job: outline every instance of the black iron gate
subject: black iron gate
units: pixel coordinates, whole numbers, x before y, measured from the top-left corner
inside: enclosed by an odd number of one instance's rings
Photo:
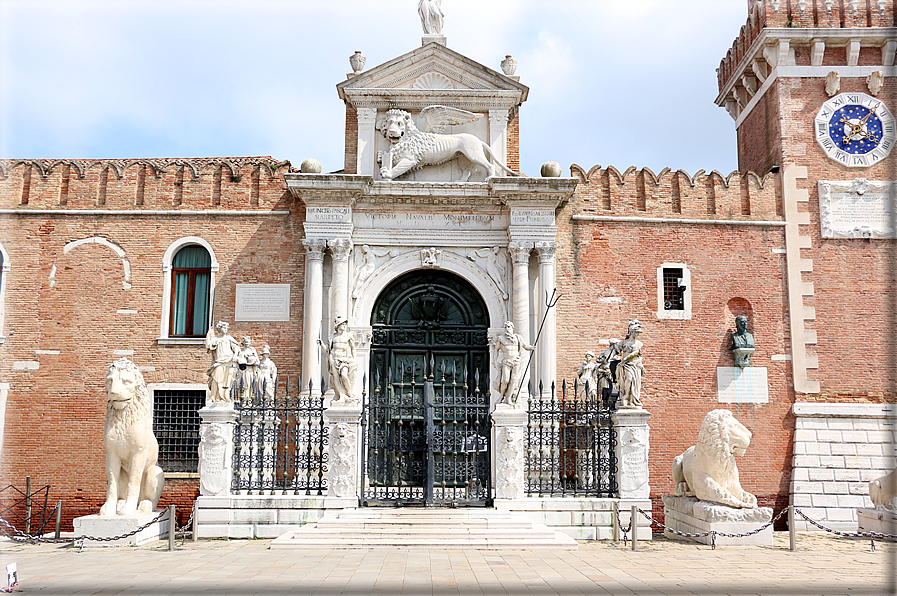
[[[374,310],[370,373],[371,387],[364,409],[364,504],[487,504],[491,499],[489,390],[488,385],[487,313],[479,294],[461,278],[442,271],[417,271],[396,280],[381,295]]]

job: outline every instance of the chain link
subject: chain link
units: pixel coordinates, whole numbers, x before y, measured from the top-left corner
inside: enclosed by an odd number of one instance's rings
[[[729,538],[740,538],[752,536],[762,531],[771,526],[776,522],[789,510],[787,506],[777,515],[765,524],[749,532],[739,534],[735,534],[720,532],[713,530],[707,532],[697,533],[688,533],[679,531],[653,519],[650,514],[639,508],[636,509],[653,524],[660,526],[666,531],[685,537],[690,538],[710,537],[711,541],[711,545],[714,550],[716,546],[715,541],[717,536],[721,536]]]
[[[162,521],[165,516],[169,514],[169,510],[167,509],[160,511],[157,516],[145,524],[127,533],[121,535],[110,537],[97,537],[84,535],[71,538],[47,538],[37,535],[30,535],[17,529],[4,519],[0,517],[0,526],[2,526],[2,531],[12,540],[20,542],[41,543],[66,543],[81,542],[80,548],[83,548],[84,542],[86,540],[101,542],[110,542],[130,537],[147,528],[159,521]],[[172,522],[171,526],[177,525]]]
[[[843,537],[856,538],[867,538],[878,539],[897,540],[897,535],[874,532],[844,532],[828,528],[810,518],[799,509],[794,506],[794,511],[811,524],[823,530]]]
[[[191,510],[191,513],[187,521],[181,528],[176,530],[175,537],[181,534],[182,540],[182,545],[186,540],[186,535],[193,533],[192,527],[193,521],[196,511],[196,507],[195,502]]]

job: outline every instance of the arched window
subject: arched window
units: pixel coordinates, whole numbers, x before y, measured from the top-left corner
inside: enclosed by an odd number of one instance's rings
[[[210,254],[204,247],[197,245],[189,245],[180,249],[173,258],[171,271],[172,281],[170,328],[170,337],[204,337],[208,328],[211,287],[211,270],[212,260]]]

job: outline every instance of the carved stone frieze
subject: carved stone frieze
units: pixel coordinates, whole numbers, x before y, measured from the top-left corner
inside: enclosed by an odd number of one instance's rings
[[[496,497],[502,499],[515,499],[524,497],[523,482],[523,428],[507,426],[501,429],[498,433],[496,451],[497,468],[496,473]]]
[[[340,497],[351,497],[356,496],[355,491],[356,446],[357,442],[356,431],[356,425],[343,422],[339,422],[333,426],[331,433],[330,467],[328,475],[331,496]]]
[[[429,268],[441,268],[442,250],[434,247],[429,248],[420,249],[421,261],[421,266]]]

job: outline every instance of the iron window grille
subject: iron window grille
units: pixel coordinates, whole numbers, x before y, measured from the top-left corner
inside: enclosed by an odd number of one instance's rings
[[[200,440],[200,418],[197,411],[205,405],[206,390],[154,390],[154,432],[159,445],[159,466],[166,472],[196,473],[198,469],[198,448]]]
[[[682,268],[663,268],[663,282],[664,310],[685,310],[685,293],[686,287],[684,281],[684,272]]]

